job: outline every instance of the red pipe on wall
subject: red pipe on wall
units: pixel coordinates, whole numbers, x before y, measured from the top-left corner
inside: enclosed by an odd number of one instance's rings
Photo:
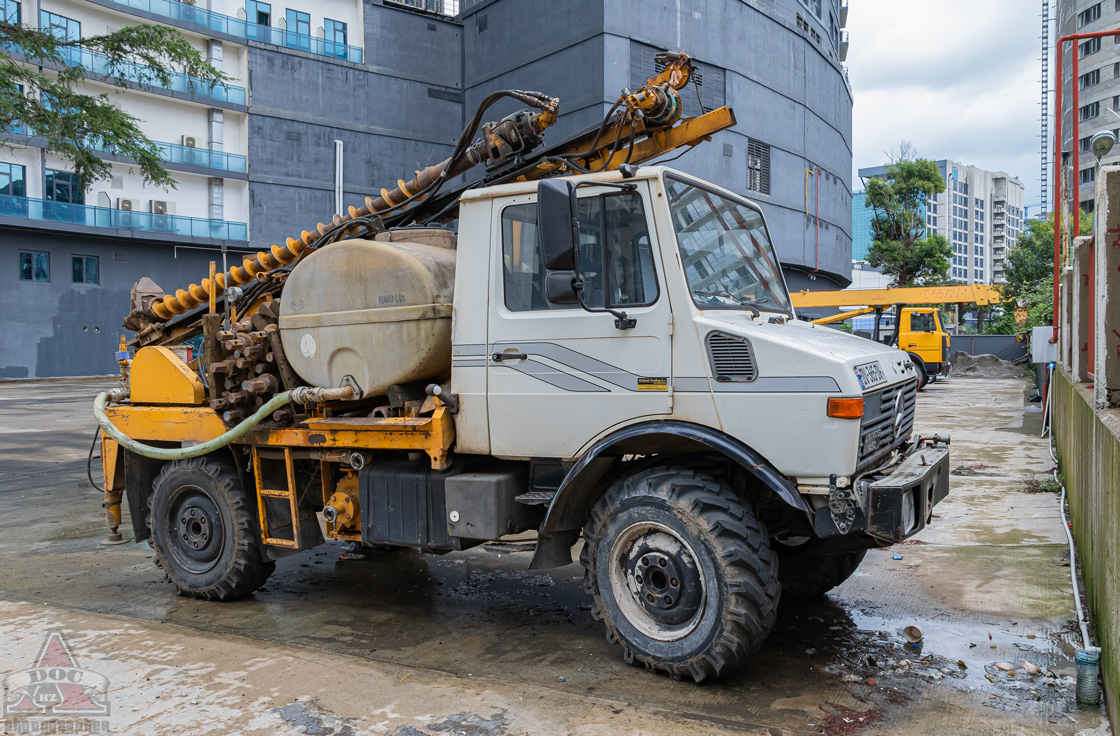
[[[1073,228],[1075,237],[1080,236],[1080,190],[1079,153],[1080,146],[1079,133],[1079,41],[1088,39],[1120,36],[1120,29],[1079,34],[1071,34],[1059,38],[1056,46],[1055,85],[1056,104],[1055,149],[1054,205],[1053,212],[1055,225],[1053,267],[1053,333],[1050,343],[1056,343],[1058,339],[1060,251],[1061,216],[1060,207],[1061,183],[1062,121],[1064,110],[1062,95],[1062,79],[1064,48],[1067,42],[1074,42],[1071,67],[1072,71],[1071,114],[1072,127],[1073,189],[1075,193],[1075,206]]]

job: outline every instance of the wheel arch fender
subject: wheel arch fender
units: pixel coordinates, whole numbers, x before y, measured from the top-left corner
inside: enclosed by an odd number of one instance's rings
[[[677,420],[661,420],[630,425],[600,439],[571,467],[552,500],[539,530],[537,547],[529,569],[559,567],[571,563],[571,548],[590,513],[591,508],[604,490],[600,482],[618,458],[628,454],[647,454],[661,452],[680,453],[682,448],[713,451],[737,464],[754,476],[790,507],[811,517],[812,513],[792,482],[779,473],[761,454],[740,441],[716,429]]]
[[[914,363],[928,373],[928,369],[924,360],[915,352],[907,351],[907,354]]]

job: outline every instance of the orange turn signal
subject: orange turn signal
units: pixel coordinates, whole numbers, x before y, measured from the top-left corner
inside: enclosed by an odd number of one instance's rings
[[[827,415],[831,417],[842,418],[860,419],[863,415],[864,402],[863,398],[828,398]]]

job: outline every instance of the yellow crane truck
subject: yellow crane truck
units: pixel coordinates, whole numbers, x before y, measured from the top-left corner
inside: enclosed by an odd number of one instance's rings
[[[948,438],[914,436],[918,377],[906,353],[798,320],[760,207],[728,191],[665,167],[644,164],[735,124],[730,108],[682,120],[680,92],[695,74],[687,54],[664,53],[661,72],[619,99],[599,125],[548,147],[542,134],[556,119],[559,100],[534,92],[507,91],[486,97],[449,158],[348,213],[172,294],[144,279],[135,287],[126,326],[136,334],[120,351],[122,386],[97,397],[108,522],[117,540],[126,498],[135,540],[149,539],[170,582],[183,595],[224,602],[253,594],[272,573],[276,560],[333,539],[446,553],[535,529],[532,569],[567,566],[577,545],[595,615],[629,662],[697,681],[730,672],[760,646],[774,625],[780,596],[819,595],[851,576],[868,549],[900,542],[922,530],[949,489]],[[487,107],[508,96],[530,107],[494,123],[481,124]],[[481,179],[452,186],[451,179],[475,166],[485,167]]]
[[[949,376],[950,334],[943,328],[940,309],[928,306],[906,306],[913,304],[970,304],[985,305],[998,304],[1004,301],[997,287],[985,285],[956,285],[958,286],[916,287],[811,292],[805,291],[794,293],[792,297],[794,306],[800,309],[849,307],[855,305],[867,305],[855,309],[811,320],[814,324],[826,325],[873,313],[875,317],[872,339],[878,343],[881,339],[880,320],[886,308],[897,307],[897,328],[887,341],[909,355],[920,378],[920,389],[939,376]]]

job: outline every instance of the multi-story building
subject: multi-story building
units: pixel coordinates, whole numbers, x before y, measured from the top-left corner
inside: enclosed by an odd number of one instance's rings
[[[1071,203],[1076,189],[1076,200],[1085,212],[1094,210],[1095,184],[1098,163],[1091,150],[1091,138],[1101,131],[1110,131],[1120,140],[1120,36],[1089,39],[1076,43],[1066,43],[1062,52],[1062,151],[1067,154],[1063,174]],[[1115,0],[1059,0],[1057,12],[1058,36],[1120,28],[1120,3]],[[1070,154],[1076,144],[1079,151],[1079,171],[1073,171]],[[1102,162],[1113,163],[1120,161],[1120,145]],[[1078,141],[1074,141],[1073,123],[1075,113],[1079,122]],[[1073,80],[1073,63],[1075,53],[1078,61],[1078,80]],[[1077,110],[1073,109],[1073,91],[1076,86],[1079,96]]]
[[[945,191],[928,199],[922,216],[928,233],[942,235],[953,248],[949,277],[969,284],[997,284],[1004,280],[1003,266],[1008,248],[1025,227],[1025,190],[1021,181],[1003,172],[993,172],[947,160],[938,160],[937,165],[946,184]],[[885,166],[859,169],[859,176],[864,179],[884,176],[887,171]],[[856,233],[855,238],[863,237],[862,233]],[[858,216],[853,211],[853,222]]]
[[[244,254],[283,241],[447,155],[481,98],[498,89],[540,89],[561,98],[561,117],[547,138],[554,141],[599,121],[623,88],[632,88],[654,72],[656,51],[676,47],[695,54],[702,77],[698,90],[684,99],[687,116],[725,104],[735,108],[739,124],[673,165],[748,196],[762,204],[792,288],[839,288],[849,283],[851,270],[851,92],[845,72],[847,0],[773,0],[765,4],[726,0],[682,5],[626,0],[319,0],[44,0],[1,0],[4,16],[78,39],[128,24],[157,23],[175,27],[232,78],[227,86],[208,86],[177,75],[168,88],[130,84],[119,88],[104,77],[104,60],[83,49],[67,59],[91,72],[85,90],[108,93],[160,146],[177,186],[170,192],[146,187],[127,162],[102,154],[113,166],[113,178],[84,188],[61,159],[18,131],[3,134],[16,148],[0,151],[0,333],[0,378],[110,373],[131,286],[145,274],[170,291],[203,277],[210,261],[237,263]],[[488,115],[502,116],[516,107],[498,104]]]

